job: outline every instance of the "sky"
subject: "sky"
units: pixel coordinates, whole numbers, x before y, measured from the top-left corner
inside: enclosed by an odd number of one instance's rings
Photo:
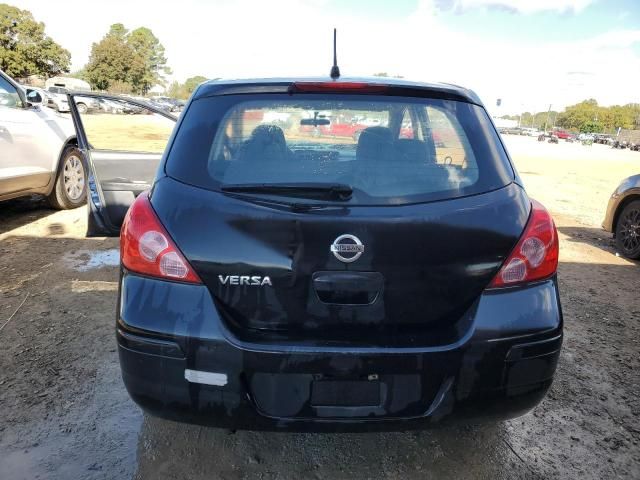
[[[79,69],[87,62],[92,44],[102,38],[112,23],[122,23],[129,29],[145,26],[151,29],[165,47],[173,79],[180,81],[194,75],[228,78],[329,75],[332,58],[332,27],[338,27],[338,60],[343,76],[369,76],[377,72],[399,75],[411,80],[455,83],[475,90],[493,115],[511,114],[522,111],[546,111],[550,105],[556,110],[588,98],[594,98],[602,105],[640,103],[640,0],[261,0],[150,0],[113,0],[98,3],[87,0],[4,0],[18,7],[30,10],[36,19],[45,23],[47,34],[72,53],[72,69]],[[502,100],[501,108],[495,105],[498,98]]]

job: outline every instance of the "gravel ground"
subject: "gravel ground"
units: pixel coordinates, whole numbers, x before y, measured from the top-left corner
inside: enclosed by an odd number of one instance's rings
[[[189,426],[145,416],[129,399],[120,380],[113,328],[117,274],[117,239],[84,239],[85,208],[57,213],[35,198],[0,203],[0,445],[0,479],[137,479],[352,478],[492,478],[640,478],[640,383],[639,372],[640,266],[616,256],[611,238],[599,228],[608,196],[623,177],[640,172],[640,152],[616,151],[602,146],[539,143],[533,138],[507,137],[506,141],[531,195],[550,207],[561,234],[560,283],[565,319],[565,341],[557,377],[547,398],[529,415],[496,425],[448,428],[407,433],[338,434],[334,435],[237,432]]]

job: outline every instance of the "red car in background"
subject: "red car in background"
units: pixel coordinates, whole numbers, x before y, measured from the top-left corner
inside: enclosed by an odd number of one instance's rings
[[[573,136],[570,132],[569,132],[565,130],[559,129],[553,131],[553,134],[559,138],[560,139],[566,140],[574,137]]]
[[[350,137],[357,141],[361,132],[370,125],[354,122],[344,122],[346,123],[331,122],[331,124],[327,126],[321,126],[319,129],[322,135],[341,137]]]

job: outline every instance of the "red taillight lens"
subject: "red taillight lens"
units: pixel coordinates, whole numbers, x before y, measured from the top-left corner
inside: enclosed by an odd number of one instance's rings
[[[330,93],[334,92],[339,93],[367,93],[371,94],[384,92],[389,89],[386,85],[366,83],[367,82],[346,82],[332,81],[330,82],[296,82],[292,84],[290,88],[291,92],[306,93]]]
[[[558,263],[559,245],[557,231],[553,220],[548,212],[539,202],[532,200],[532,208],[528,222],[524,232],[518,243],[489,286],[491,288],[510,287],[548,278],[556,272]]]
[[[202,283],[200,279],[176,246],[158,219],[150,203],[147,192],[138,195],[125,217],[121,231],[121,260],[124,267],[133,272],[155,277],[193,283]]]

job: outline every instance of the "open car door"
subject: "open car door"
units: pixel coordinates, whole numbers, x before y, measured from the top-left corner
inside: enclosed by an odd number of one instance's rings
[[[85,157],[88,180],[88,221],[87,236],[118,236],[125,214],[137,195],[150,188],[155,177],[158,166],[177,119],[171,114],[142,101],[112,95],[76,92],[68,94],[70,110],[76,130],[79,147]]]

